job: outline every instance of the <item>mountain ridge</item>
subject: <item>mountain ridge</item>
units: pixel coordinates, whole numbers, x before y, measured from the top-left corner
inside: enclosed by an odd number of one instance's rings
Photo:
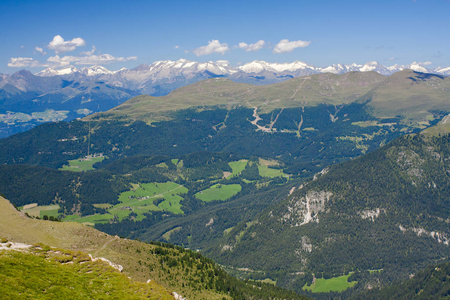
[[[355,63],[349,64],[335,64],[324,67],[317,67],[301,61],[295,61],[288,63],[272,63],[259,60],[255,60],[236,67],[231,66],[228,61],[220,60],[201,63],[184,59],[180,59],[175,61],[168,60],[162,61],[157,61],[151,64],[142,64],[134,68],[130,69],[123,68],[116,71],[111,71],[102,66],[96,65],[88,67],[84,67],[79,70],[73,66],[68,66],[58,69],[48,68],[36,73],[36,75],[46,77],[61,75],[66,75],[79,72],[88,76],[93,76],[105,74],[110,74],[125,73],[131,71],[138,72],[142,72],[146,71],[154,73],[164,70],[175,69],[185,70],[190,69],[195,69],[199,71],[207,70],[218,75],[230,75],[238,72],[251,73],[257,74],[263,72],[291,72],[292,77],[299,73],[305,73],[301,75],[309,75],[317,73],[328,73],[340,74],[352,71],[359,71],[361,72],[374,71],[383,75],[390,75],[393,73],[407,69],[411,69],[415,71],[427,73],[434,73],[442,75],[450,75],[450,67],[444,67],[440,66],[432,69],[426,68],[423,63],[414,62],[406,65],[399,65],[385,66],[376,61],[371,61],[364,64],[359,64]]]
[[[374,116],[394,118],[400,115],[404,118],[423,122],[432,111],[450,111],[449,96],[445,89],[450,88],[450,79],[444,76],[417,72],[410,70],[404,70],[388,76],[381,75],[373,71],[365,72],[352,72],[341,74],[325,73],[293,78],[282,82],[261,86],[235,82],[228,78],[213,78],[198,82],[178,89],[163,97],[155,97],[144,95],[134,98],[106,112],[90,115],[87,119],[115,118],[141,120],[148,122],[170,118],[170,113],[176,110],[190,108],[205,109],[209,106],[221,106],[230,108],[240,106],[255,109],[255,117],[262,113],[269,113],[277,109],[316,106],[320,104],[335,105],[337,111],[340,105],[367,102],[374,110]],[[330,112],[330,118],[336,113]]]

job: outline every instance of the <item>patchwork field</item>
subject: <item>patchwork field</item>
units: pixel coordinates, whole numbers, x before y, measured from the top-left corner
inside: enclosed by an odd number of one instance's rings
[[[120,221],[127,217],[133,212],[136,220],[141,220],[145,217],[144,214],[153,211],[168,211],[177,214],[184,214],[180,202],[183,198],[179,195],[187,193],[188,189],[181,185],[171,182],[166,182],[164,183],[156,183],[134,184],[132,190],[124,192],[119,195],[119,199],[120,203],[107,209],[108,213],[106,214],[99,214],[78,218],[73,216],[69,216],[64,219],[64,221],[73,221],[81,223],[93,224],[98,223],[106,223],[113,219],[117,219]]]

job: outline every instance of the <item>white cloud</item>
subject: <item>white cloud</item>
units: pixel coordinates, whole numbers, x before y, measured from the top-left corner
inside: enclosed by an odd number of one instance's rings
[[[297,48],[303,48],[309,46],[311,42],[309,41],[304,41],[300,40],[296,41],[290,41],[287,39],[283,39],[276,45],[273,51],[275,53],[285,53],[290,52]]]
[[[37,52],[43,55],[44,55],[48,54],[42,49],[44,48],[41,48],[37,46],[36,45],[35,49]]]
[[[264,40],[260,40],[253,44],[248,44],[244,42],[239,43],[238,48],[242,49],[248,52],[257,51],[261,49],[262,49],[265,44],[265,42]]]
[[[93,54],[94,52],[95,54],[96,48],[94,45],[91,51],[82,52],[81,54],[89,56]]]
[[[53,56],[46,60],[56,67],[66,66],[71,64],[82,65],[95,65],[108,64],[118,62],[124,62],[132,60],[136,60],[137,58],[136,56],[126,57],[128,58],[122,57],[115,57],[109,54],[102,54],[98,55],[74,56],[64,56],[60,57],[59,55]]]
[[[198,56],[207,55],[214,53],[219,53],[223,54],[229,50],[228,44],[224,43],[221,44],[218,40],[212,40],[210,41],[209,41],[208,45],[200,47],[194,50],[193,51],[194,54]]]
[[[180,47],[181,46],[178,45],[174,46],[174,49],[179,49]]]
[[[80,37],[72,39],[73,40],[68,41],[64,41],[64,40],[60,35],[56,35],[47,47],[52,50],[54,50],[56,54],[58,54],[72,51],[76,49],[78,47],[84,46],[85,45],[85,41],[81,38]]]
[[[49,66],[47,64],[43,64],[40,62],[32,58],[24,57],[18,57],[16,58],[10,58],[10,59],[7,65],[8,65],[8,67],[22,68],[23,67],[45,67]]]
[[[424,66],[430,65],[433,63],[429,61],[424,61],[426,62],[420,62],[417,64]]]

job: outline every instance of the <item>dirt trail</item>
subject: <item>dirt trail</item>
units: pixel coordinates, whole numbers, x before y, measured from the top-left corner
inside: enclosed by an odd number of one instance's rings
[[[304,84],[307,79],[312,79],[309,77],[305,77],[302,82],[297,88],[294,92],[292,96],[290,98],[291,100],[294,99],[294,98],[299,91],[300,91]]]
[[[113,237],[111,236],[105,243],[94,252],[93,251],[93,256],[96,256],[115,240],[119,237]]]

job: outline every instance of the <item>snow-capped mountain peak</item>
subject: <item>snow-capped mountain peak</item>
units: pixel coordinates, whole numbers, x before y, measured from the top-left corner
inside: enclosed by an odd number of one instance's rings
[[[427,68],[426,68],[420,64],[416,62],[413,62],[413,63],[407,66],[407,67],[405,68],[410,69],[414,71],[421,72],[425,73],[428,72]]]
[[[291,72],[301,70],[315,70],[316,68],[305,63],[300,61],[295,61],[291,63],[268,63],[268,62],[255,60],[249,63],[242,65],[238,69],[246,73],[258,73],[263,71],[280,72],[290,71]]]
[[[185,59],[180,59],[175,61],[170,60],[158,61],[149,64],[143,64],[131,69],[121,69],[117,71],[111,71],[104,67],[99,65],[84,67],[79,70],[73,66],[55,69],[51,68],[46,69],[36,74],[41,77],[64,76],[66,80],[100,80],[115,86],[150,94],[161,95],[169,92],[178,87],[212,77],[222,76],[238,82],[257,84],[266,84],[278,82],[294,77],[305,76],[321,73],[343,74],[349,72],[376,72],[383,75],[388,75],[406,69],[427,73],[433,73],[450,76],[450,67],[430,69],[426,68],[427,64],[415,62],[409,65],[400,65],[386,66],[376,61],[371,61],[364,64],[338,64],[322,67],[316,67],[301,61],[296,61],[288,63],[271,63],[264,61],[256,60],[238,67],[231,66],[228,61],[224,60],[201,62],[192,61]]]
[[[343,65],[339,64],[333,64],[333,65],[323,68],[318,68],[318,71],[322,73],[328,73],[339,74],[344,72],[345,71],[345,67]]]
[[[93,76],[105,74],[114,74],[115,72],[109,70],[102,66],[96,65],[88,67],[86,67],[82,68],[79,72],[87,76]]]
[[[79,72],[77,68],[73,66],[67,66],[65,67],[56,69],[52,68],[48,68],[36,74],[37,75],[43,77],[59,76],[64,75],[69,75],[74,73]]]
[[[450,76],[450,67],[439,67],[435,69],[435,72],[442,75],[449,76]]]

